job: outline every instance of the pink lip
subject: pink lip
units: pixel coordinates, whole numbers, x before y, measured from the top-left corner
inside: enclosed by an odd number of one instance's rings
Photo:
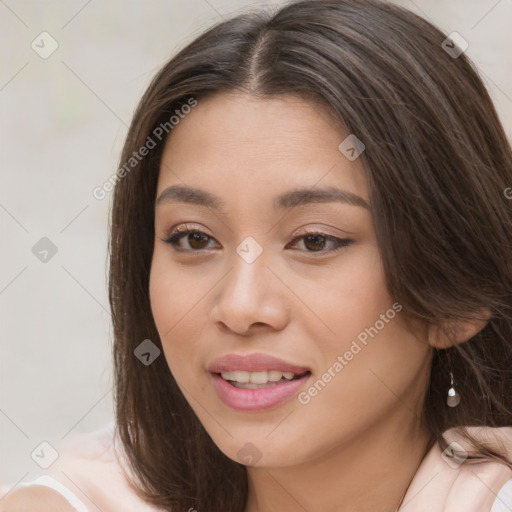
[[[298,379],[276,384],[267,388],[255,389],[244,389],[235,387],[224,380],[219,374],[213,373],[211,375],[213,385],[218,395],[225,405],[239,411],[258,411],[278,406],[297,393],[299,389],[310,377],[312,373],[307,373]]]
[[[210,363],[207,368],[211,375],[212,383],[219,397],[225,404],[233,409],[241,411],[258,411],[278,406],[297,393],[299,389],[311,375],[309,368],[297,365],[263,353],[254,353],[252,354],[228,354],[217,359]],[[253,372],[260,371],[269,371],[274,370],[284,372],[291,372],[302,376],[297,379],[272,385],[266,388],[256,389],[245,389],[234,387],[221,377],[220,373],[226,371],[234,371],[236,370]]]
[[[233,371],[238,370],[254,372],[259,371],[269,371],[273,370],[285,372],[292,372],[299,375],[311,370],[309,368],[296,365],[263,353],[254,353],[252,354],[228,354],[213,361],[207,368],[208,372],[217,374],[226,371]]]

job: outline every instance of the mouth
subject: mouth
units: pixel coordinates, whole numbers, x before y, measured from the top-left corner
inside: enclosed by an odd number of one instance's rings
[[[222,402],[233,410],[246,412],[253,411],[261,411],[275,408],[282,405],[298,393],[300,389],[311,376],[311,372],[307,371],[301,374],[296,374],[292,372],[283,372],[275,370],[252,372],[235,370],[233,371],[224,371],[220,373],[210,373],[215,391]]]
[[[236,370],[234,371],[224,371],[218,374],[227,382],[234,387],[242,389],[263,389],[275,386],[295,380],[299,379],[311,372],[307,371],[300,374],[285,371],[285,372],[276,370],[252,372],[240,370]]]

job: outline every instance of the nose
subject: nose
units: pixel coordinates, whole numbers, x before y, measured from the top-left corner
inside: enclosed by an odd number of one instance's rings
[[[276,272],[267,267],[263,254],[250,264],[235,252],[232,262],[232,266],[219,283],[211,312],[211,319],[223,332],[231,332],[246,336],[250,335],[253,331],[265,328],[272,330],[281,330],[288,324],[290,312],[286,286],[275,276]]]

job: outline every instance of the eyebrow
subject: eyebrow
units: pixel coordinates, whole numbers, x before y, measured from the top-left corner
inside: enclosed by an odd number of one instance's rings
[[[310,189],[306,188],[301,188],[289,191],[278,196],[274,200],[274,210],[280,210],[295,207],[321,203],[338,202],[361,207],[369,210],[371,205],[363,198],[351,192],[332,187]],[[219,197],[211,193],[198,188],[179,185],[174,185],[165,189],[160,195],[156,201],[157,205],[164,203],[174,203],[172,202],[192,204],[210,208],[225,215],[226,211],[226,203]]]

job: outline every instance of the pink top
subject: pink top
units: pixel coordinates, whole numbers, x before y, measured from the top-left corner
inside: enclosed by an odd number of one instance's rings
[[[512,469],[503,463],[485,461],[474,463],[464,460],[467,453],[471,451],[467,443],[449,432],[444,435],[451,443],[450,448],[443,453],[435,444],[424,458],[406,493],[400,510],[406,512],[512,512]],[[119,440],[114,434],[114,423],[90,434],[78,434],[61,444],[58,459],[35,480],[21,485],[44,485],[59,491],[78,512],[88,512],[100,509],[104,512],[163,512],[163,510],[143,502],[135,493],[122,473],[121,465],[127,468]],[[512,427],[495,429],[470,427],[470,432],[492,446],[498,446],[512,457]],[[10,490],[8,486],[1,486],[0,497]]]

